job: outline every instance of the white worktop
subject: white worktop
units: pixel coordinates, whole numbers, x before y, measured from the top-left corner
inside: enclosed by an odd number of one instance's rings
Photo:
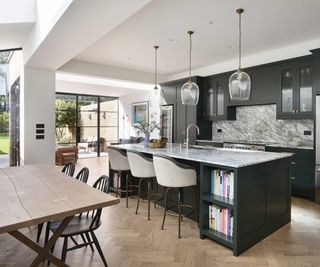
[[[168,156],[173,158],[193,161],[218,165],[223,166],[238,168],[257,164],[284,158],[290,157],[294,154],[290,153],[277,153],[271,152],[251,151],[247,151],[233,149],[219,148],[206,149],[188,148],[184,148],[177,144],[169,144],[164,148],[154,148],[146,147],[141,144],[122,144],[118,145],[109,145],[112,147],[117,147],[122,149],[140,152],[150,154],[159,154]]]

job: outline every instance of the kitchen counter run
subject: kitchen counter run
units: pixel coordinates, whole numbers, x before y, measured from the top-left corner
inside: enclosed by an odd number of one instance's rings
[[[204,163],[214,164],[222,166],[237,168],[249,166],[257,164],[271,161],[279,159],[286,158],[293,156],[293,153],[276,153],[272,152],[250,151],[246,151],[234,149],[214,148],[210,149],[186,148],[181,147],[177,144],[169,144],[164,148],[153,148],[145,147],[141,144],[121,144],[119,145],[110,145],[110,147],[116,147],[121,149],[128,150],[150,154],[159,154],[168,156],[173,158],[187,160]]]

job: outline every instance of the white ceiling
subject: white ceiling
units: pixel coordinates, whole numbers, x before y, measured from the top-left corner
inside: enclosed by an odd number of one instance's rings
[[[238,22],[238,17],[234,10],[240,7],[245,9],[243,16],[243,55],[247,56],[320,38],[320,17],[319,13],[320,7],[320,0],[314,0],[218,0],[154,0],[140,10],[101,39],[76,56],[77,60],[133,69],[141,71],[152,72],[154,67],[154,54],[153,45],[159,45],[159,73],[167,75],[186,71],[188,62],[188,30],[194,30],[193,41],[193,69],[232,60],[237,58]]]
[[[27,22],[29,23],[16,23],[4,24],[0,24],[0,50],[5,49],[18,48],[22,47],[27,37],[35,24],[32,22]]]

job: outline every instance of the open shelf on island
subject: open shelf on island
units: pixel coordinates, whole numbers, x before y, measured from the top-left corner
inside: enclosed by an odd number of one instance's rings
[[[219,206],[226,207],[224,208],[229,208],[233,209],[234,201],[233,199],[227,198],[222,197],[214,194],[208,193],[203,195],[203,200],[207,201],[207,202],[215,204]]]
[[[204,229],[203,232],[203,234],[210,238],[219,242],[231,248],[233,248],[234,243],[233,241],[233,237],[225,235],[224,233],[211,229]]]

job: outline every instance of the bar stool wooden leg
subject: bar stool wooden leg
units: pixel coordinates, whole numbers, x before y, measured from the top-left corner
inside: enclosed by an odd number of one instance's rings
[[[128,187],[128,181],[129,177],[128,176],[128,171],[126,174],[126,208],[128,208],[128,189],[129,185]]]
[[[179,214],[178,219],[178,237],[180,240],[181,236],[181,191],[180,189],[182,188],[179,188],[178,193],[178,216]]]
[[[121,171],[120,173],[116,173],[117,177],[116,182],[116,197],[118,197],[119,186],[119,182],[121,175]]]
[[[196,197],[196,193],[194,187],[191,187],[191,189],[193,192],[193,204],[194,208],[195,218],[197,222],[198,227],[200,227],[199,222],[198,214],[197,212]]]
[[[138,210],[140,201],[141,193],[141,184],[143,180],[144,179],[140,179],[139,183],[138,192],[138,198],[136,210],[136,214],[138,214]]]
[[[167,195],[170,188],[167,188],[165,192],[165,197],[164,195],[165,201],[164,215],[162,224],[161,229],[164,230],[164,225],[166,217],[167,208],[168,204],[167,201],[168,203],[167,199]]]
[[[148,181],[148,220],[150,220],[150,205],[151,191],[151,182],[149,178]]]

